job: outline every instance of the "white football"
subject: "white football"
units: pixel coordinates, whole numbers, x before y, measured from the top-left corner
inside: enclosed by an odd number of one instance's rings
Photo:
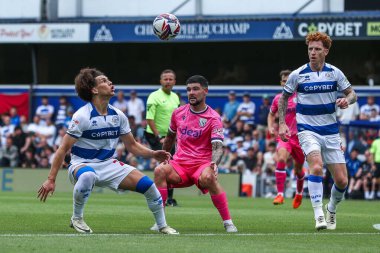
[[[153,31],[154,33],[159,39],[164,40],[169,40],[175,38],[180,32],[180,23],[178,19],[175,15],[169,13],[165,13],[157,16],[153,22]]]

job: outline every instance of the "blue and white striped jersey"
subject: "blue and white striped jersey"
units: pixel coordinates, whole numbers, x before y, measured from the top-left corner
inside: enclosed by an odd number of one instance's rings
[[[308,63],[294,71],[289,76],[287,82],[283,89],[285,93],[292,94],[297,91],[297,99],[296,116],[298,133],[306,130],[314,132],[321,135],[325,135],[338,134],[339,132],[336,116],[336,103],[338,91],[342,91],[351,86],[351,85],[341,70],[330,64],[326,63],[321,72],[312,71]]]
[[[127,117],[118,109],[108,104],[108,112],[106,116],[99,115],[99,114],[95,108],[91,103],[87,103],[76,112],[74,114],[67,133],[71,136],[78,139],[78,140],[73,146],[71,150],[71,164],[75,165],[76,164],[86,162],[88,163],[93,162],[100,162],[114,157],[116,148],[120,135],[128,134],[131,131]]]

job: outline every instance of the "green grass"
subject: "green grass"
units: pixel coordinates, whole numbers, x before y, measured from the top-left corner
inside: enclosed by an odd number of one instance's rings
[[[168,223],[180,232],[180,236],[166,236],[150,231],[153,219],[142,196],[132,193],[119,195],[106,193],[102,194],[93,193],[85,211],[86,221],[95,233],[91,235],[79,235],[68,226],[72,208],[71,194],[57,193],[45,203],[39,203],[35,193],[10,193],[0,192],[0,252],[89,252],[93,253],[102,252],[219,252],[348,252],[380,252],[380,233],[372,228],[373,224],[380,223],[380,202],[344,201],[339,208],[337,230],[316,232],[310,201],[306,198],[303,205],[297,210],[292,210],[290,198],[283,206],[273,206],[270,199],[233,198],[229,199],[231,213],[235,223],[239,230],[238,234],[226,234],[219,217],[208,196],[176,196],[181,206],[166,208]]]

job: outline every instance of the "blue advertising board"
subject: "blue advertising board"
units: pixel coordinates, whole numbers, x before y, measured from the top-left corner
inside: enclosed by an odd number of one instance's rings
[[[191,22],[181,24],[181,33],[176,37],[175,42],[212,41],[219,41],[272,40],[274,39],[285,40],[293,39],[293,33],[294,21],[225,21],[223,22]],[[91,42],[161,42],[153,33],[152,23],[130,23],[126,24],[91,24],[90,37]]]
[[[309,20],[286,21],[272,21],[268,20],[262,21],[222,21],[218,22],[214,21],[206,22],[183,22],[181,25],[181,32],[173,42],[206,42],[229,41],[259,41],[282,40],[303,40],[309,32],[317,31],[321,31],[326,33],[334,39],[346,39],[350,40],[355,39],[380,39],[380,20],[360,19],[307,19]],[[131,42],[162,42],[153,35],[152,23],[141,22],[139,23],[97,23],[91,24],[90,35],[90,41],[94,43],[101,42],[112,42],[116,43]]]

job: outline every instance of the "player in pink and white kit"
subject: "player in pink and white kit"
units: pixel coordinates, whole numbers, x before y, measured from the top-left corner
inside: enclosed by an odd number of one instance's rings
[[[226,232],[237,232],[237,229],[233,223],[230,216],[226,194],[222,187],[217,180],[218,168],[217,166],[222,158],[223,150],[223,128],[220,115],[205,103],[208,92],[208,81],[202,76],[196,75],[189,78],[186,82],[188,99],[189,103],[178,108],[173,112],[168,132],[163,144],[163,150],[170,150],[177,139],[177,150],[172,160],[167,163],[160,164],[154,171],[154,180],[160,193],[164,204],[168,195],[167,190],[168,185],[172,188],[179,188],[191,186],[195,184],[204,194],[210,192],[212,202],[219,212],[223,222]]]
[[[293,203],[293,208],[298,208],[302,202],[302,197],[304,180],[305,172],[302,170],[305,158],[302,149],[301,149],[297,135],[296,108],[296,92],[288,98],[288,106],[285,118],[286,123],[290,130],[291,136],[287,142],[282,141],[278,135],[277,138],[277,163],[275,172],[277,189],[278,193],[273,202],[274,205],[280,205],[284,203],[284,187],[286,180],[286,170],[285,172],[286,163],[290,155],[294,158],[294,166],[295,172],[297,179],[297,183],[296,194]],[[275,120],[275,115],[278,110],[278,101],[282,94],[277,94],[274,99],[271,106],[270,112],[268,115],[268,128],[271,134],[275,134],[274,124]],[[291,71],[289,70],[284,70],[280,72],[281,81],[281,85],[284,86]]]

